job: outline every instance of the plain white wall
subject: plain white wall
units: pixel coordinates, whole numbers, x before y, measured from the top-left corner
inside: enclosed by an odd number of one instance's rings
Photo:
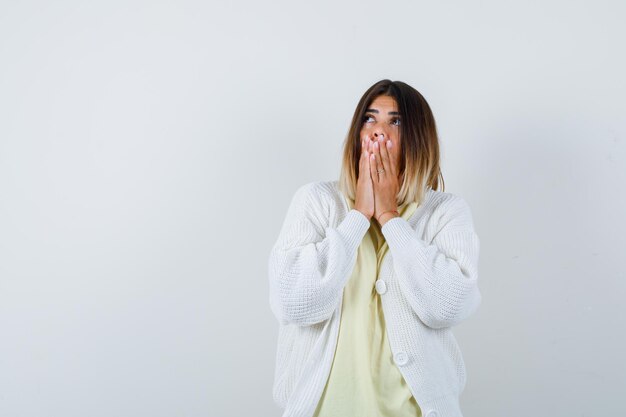
[[[280,416],[271,396],[277,326],[269,308],[266,263],[294,190],[304,182],[338,178],[341,146],[358,99],[371,84],[383,78],[405,81],[423,93],[434,111],[440,134],[446,191],[460,194],[470,203],[481,242],[480,285],[484,300],[476,314],[455,329],[468,369],[468,382],[460,402],[466,416],[623,416],[626,385],[625,285],[626,214],[625,5],[620,1],[444,2],[440,1],[248,2],[170,1],[5,1],[0,2],[0,416]]]

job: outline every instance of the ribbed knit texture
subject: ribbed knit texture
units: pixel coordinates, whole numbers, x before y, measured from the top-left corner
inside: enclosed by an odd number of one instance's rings
[[[381,229],[389,248],[381,266],[379,278],[386,283],[386,292],[381,296],[389,342],[397,365],[423,412],[424,417],[462,417],[458,401],[466,382],[465,365],[451,327],[470,316],[479,306],[482,298],[477,285],[479,240],[474,230],[470,208],[462,198],[453,194],[428,189],[425,199],[408,220],[398,217],[388,220]],[[283,417],[311,417],[318,403],[330,371],[337,340],[341,311],[343,289],[354,268],[358,248],[371,223],[360,211],[349,208],[339,190],[337,181],[321,181],[306,184],[297,189],[291,201],[278,238],[270,253],[268,264],[270,308],[280,324],[273,391],[274,401],[284,410]]]

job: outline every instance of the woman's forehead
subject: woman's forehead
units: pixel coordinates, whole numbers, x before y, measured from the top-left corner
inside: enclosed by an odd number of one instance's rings
[[[370,108],[376,108],[377,106],[386,108],[390,108],[397,109],[397,103],[396,101],[393,97],[389,96],[377,96],[372,102],[369,107]]]

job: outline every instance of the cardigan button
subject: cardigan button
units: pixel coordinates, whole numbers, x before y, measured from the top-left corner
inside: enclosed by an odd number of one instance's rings
[[[394,356],[395,363],[401,366],[406,364],[408,362],[408,358],[407,354],[403,351],[398,351]]]
[[[376,290],[378,294],[383,294],[387,291],[387,287],[385,281],[381,279],[380,279],[376,281],[375,286]]]
[[[438,413],[434,410],[429,411],[426,415],[426,417],[438,417]]]

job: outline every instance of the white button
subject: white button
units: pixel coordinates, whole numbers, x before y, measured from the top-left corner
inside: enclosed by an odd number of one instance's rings
[[[382,294],[384,294],[387,290],[386,284],[384,280],[380,279],[376,281],[375,286],[377,293]]]
[[[438,415],[437,411],[433,410],[430,410],[426,415],[426,417],[437,417]]]
[[[394,359],[397,365],[405,365],[408,361],[408,357],[406,353],[402,351],[400,351],[396,353],[395,352]]]

